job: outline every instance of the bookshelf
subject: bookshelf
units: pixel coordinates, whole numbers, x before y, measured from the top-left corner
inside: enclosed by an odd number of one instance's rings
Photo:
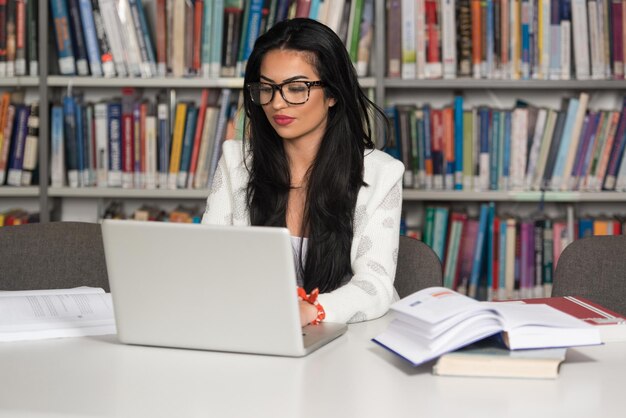
[[[134,87],[140,89],[179,89],[188,95],[199,95],[195,90],[201,88],[241,88],[243,78],[161,77],[144,78],[136,77],[107,78],[86,76],[63,76],[51,74],[49,59],[40,59],[39,77],[8,77],[0,79],[0,88],[24,88],[38,95],[40,102],[40,138],[39,155],[40,185],[26,188],[0,187],[0,196],[7,199],[18,198],[38,199],[37,204],[43,221],[49,221],[51,209],[64,199],[77,199],[98,201],[104,199],[127,199],[132,200],[151,199],[179,201],[202,201],[206,196],[206,190],[153,190],[86,187],[74,189],[67,187],[49,187],[50,177],[49,145],[50,129],[50,99],[69,87],[81,88],[88,93],[93,91],[108,92],[125,87]],[[567,92],[592,92],[600,94],[611,94],[617,92],[626,92],[626,80],[518,80],[461,78],[449,79],[400,79],[387,77],[385,57],[387,35],[385,30],[375,30],[370,68],[371,75],[360,79],[361,85],[372,92],[372,96],[381,107],[391,103],[400,98],[420,97],[423,102],[427,102],[430,96],[450,96],[458,92],[466,96],[495,94],[503,96],[520,97],[528,93],[557,98]],[[587,203],[601,206],[605,204],[626,202],[626,193],[616,192],[528,192],[488,191],[476,193],[470,191],[424,190],[405,189],[403,197],[409,208],[429,202],[467,203],[472,204],[491,201],[507,204],[536,204],[541,202],[574,204]],[[50,13],[49,2],[38,2],[38,42],[39,56],[54,59],[55,52],[49,50],[50,38],[54,36],[48,25]],[[386,28],[386,2],[375,1],[375,28]]]

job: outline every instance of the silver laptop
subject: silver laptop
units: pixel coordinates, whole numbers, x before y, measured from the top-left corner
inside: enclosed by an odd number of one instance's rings
[[[118,220],[104,220],[102,224],[103,241],[119,339],[122,343],[289,356],[304,356],[344,333],[346,325],[325,322],[301,328],[299,320],[294,262],[289,232],[286,228],[264,227],[242,227]]]

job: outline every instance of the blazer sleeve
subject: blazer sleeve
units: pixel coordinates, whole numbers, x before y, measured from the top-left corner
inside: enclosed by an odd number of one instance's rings
[[[243,156],[240,140],[226,140],[223,145],[223,153],[220,159],[212,182],[207,200],[205,211],[202,218],[202,224],[225,225],[234,225],[234,217],[240,218],[245,216],[242,206],[242,184],[245,184],[245,169],[243,163]],[[243,199],[245,202],[245,189],[243,189],[244,194]]]
[[[369,186],[362,188],[363,199],[358,199],[355,213],[354,238],[351,251],[353,276],[348,283],[329,293],[319,295],[320,304],[324,307],[327,321],[344,323],[357,322],[378,318],[387,312],[394,296],[393,284],[397,262],[402,201],[402,181],[404,166],[398,161],[384,154],[383,162],[375,169],[373,178],[364,177]]]

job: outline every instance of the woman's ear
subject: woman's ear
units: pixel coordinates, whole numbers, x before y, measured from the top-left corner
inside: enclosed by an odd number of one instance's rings
[[[335,98],[331,97],[329,97],[328,100],[328,105],[329,107],[333,107],[336,103],[336,102]]]

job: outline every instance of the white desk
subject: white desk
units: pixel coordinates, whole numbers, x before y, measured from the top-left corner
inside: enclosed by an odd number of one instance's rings
[[[544,416],[569,418],[578,417],[626,417],[626,343],[614,343],[604,346],[570,349],[557,380],[520,380],[438,377],[431,375],[432,362],[416,369],[369,341],[385,327],[388,317],[379,320],[350,326],[347,334],[309,356],[301,359],[120,345],[114,336],[8,343],[0,343],[0,417],[223,417],[316,417],[374,417],[378,418],[415,417],[507,417],[536,418]]]

